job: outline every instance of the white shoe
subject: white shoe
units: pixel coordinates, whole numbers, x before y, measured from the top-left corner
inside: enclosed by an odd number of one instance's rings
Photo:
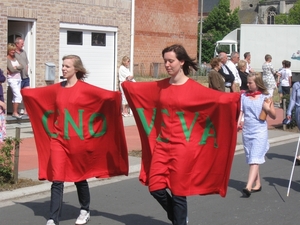
[[[85,224],[89,221],[90,217],[90,212],[89,212],[85,210],[80,210],[80,212],[79,216],[76,221],[75,224],[78,225]]]
[[[55,221],[51,219],[47,221],[46,225],[57,225],[53,222]]]
[[[25,110],[23,109],[22,110],[21,108],[20,113],[22,116],[25,112]]]

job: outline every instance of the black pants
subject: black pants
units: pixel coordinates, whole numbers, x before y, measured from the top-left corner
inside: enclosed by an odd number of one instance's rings
[[[53,182],[51,186],[51,192],[50,213],[50,219],[54,220],[55,224],[59,224],[59,218],[61,214],[62,205],[63,199],[63,195],[64,183],[62,182]],[[84,181],[76,182],[75,183],[77,189],[77,193],[79,201],[81,208],[87,211],[89,211],[90,199],[90,195],[88,183],[85,179]]]
[[[290,95],[290,87],[288,86],[281,86],[282,90],[282,95]]]
[[[164,209],[167,213],[168,219],[173,222],[171,223],[174,225],[186,225],[187,223],[187,201],[185,196],[176,196],[172,194],[172,195],[169,194],[166,189],[161,189],[163,190],[159,190],[151,192],[150,193],[159,203]]]

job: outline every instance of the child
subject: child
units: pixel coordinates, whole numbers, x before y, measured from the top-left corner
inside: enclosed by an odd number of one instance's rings
[[[268,130],[267,125],[266,118],[260,118],[260,114],[263,112],[264,114],[269,115],[272,119],[276,119],[276,114],[272,99],[265,86],[264,85],[261,75],[257,73],[250,73],[247,79],[247,83],[249,90],[241,95],[241,111],[238,122],[238,127],[242,127],[242,134],[244,146],[245,156],[246,154],[246,160],[250,167],[249,172],[247,184],[245,188],[242,191],[245,197],[249,197],[251,193],[261,191],[261,184],[259,170],[259,165],[265,162],[264,157],[269,148],[268,137]],[[241,121],[244,116],[244,122]]]
[[[5,115],[6,105],[4,101],[3,90],[2,83],[5,82],[6,78],[4,75],[2,70],[0,68],[0,143],[1,143],[5,140],[6,136],[6,120]]]
[[[285,95],[289,95],[290,93],[290,89],[292,81],[292,73],[290,69],[291,63],[290,61],[285,60],[284,62],[285,64],[283,69],[279,72],[278,72],[280,75],[280,83],[282,91],[282,96]]]
[[[279,69],[277,74],[278,74],[276,81],[277,83],[278,91],[280,99],[280,107],[282,107],[282,99],[283,95],[282,94],[281,79],[281,73],[284,68],[285,68],[285,64],[286,60],[283,60],[282,63],[282,68]]]

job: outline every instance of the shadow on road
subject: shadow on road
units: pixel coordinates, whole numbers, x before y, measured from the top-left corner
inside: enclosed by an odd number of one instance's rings
[[[134,214],[118,215],[106,212],[102,212],[97,210],[91,210],[91,221],[92,221],[97,217],[97,221],[101,221],[101,217],[104,217],[121,223],[127,225],[135,225],[139,224],[148,225],[169,225],[169,223],[168,223],[154,219],[154,218],[136,214]],[[29,208],[33,211],[35,216],[44,217],[46,222],[46,220],[48,220],[49,215],[50,201],[47,201],[43,202],[32,202],[20,203],[16,202],[16,204],[20,204]],[[79,208],[68,204],[64,202],[62,207],[62,214],[60,220],[60,222],[71,220],[75,220],[78,216]]]

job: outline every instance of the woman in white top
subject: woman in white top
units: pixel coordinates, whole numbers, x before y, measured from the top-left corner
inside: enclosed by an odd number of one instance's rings
[[[121,84],[125,81],[131,81],[135,82],[133,76],[129,70],[129,67],[130,61],[129,57],[125,56],[122,59],[122,64],[119,69],[119,74],[120,90],[122,94],[122,115],[125,117],[130,116],[129,111],[128,103],[124,94]]]
[[[16,48],[15,44],[11,43],[9,43],[7,47],[7,70],[8,68],[7,80],[8,84],[11,88],[13,95],[12,101],[13,105],[13,110],[12,117],[19,119],[23,118],[19,115],[18,110],[18,106],[22,101],[22,97],[20,92],[21,88],[21,71],[24,67],[19,63],[15,57],[15,52]]]

